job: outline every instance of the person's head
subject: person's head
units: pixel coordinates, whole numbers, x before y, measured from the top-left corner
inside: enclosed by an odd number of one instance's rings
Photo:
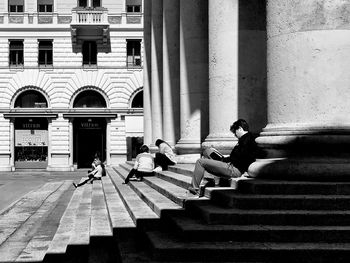
[[[240,119],[236,121],[230,126],[230,130],[238,139],[240,138],[249,131],[249,126],[247,122],[243,119]]]
[[[161,139],[157,139],[155,143],[155,144],[158,148],[160,144],[165,142]]]
[[[96,166],[101,165],[101,161],[100,160],[96,158],[94,161],[94,162]]]
[[[149,147],[146,145],[142,145],[140,148],[140,153],[146,153],[144,152],[148,153],[149,151]]]

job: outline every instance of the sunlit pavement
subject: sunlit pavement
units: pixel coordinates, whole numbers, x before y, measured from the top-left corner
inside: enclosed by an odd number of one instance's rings
[[[51,182],[69,180],[78,181],[81,177],[86,175],[88,169],[80,169],[73,172],[58,172],[36,171],[31,170],[29,171],[3,172],[0,172],[0,213],[10,205],[27,193],[33,190],[37,189],[47,182]]]

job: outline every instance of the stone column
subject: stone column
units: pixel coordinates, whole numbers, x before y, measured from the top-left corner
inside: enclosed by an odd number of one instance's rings
[[[209,96],[209,134],[202,147],[214,147],[225,153],[229,153],[232,149],[234,145],[235,136],[230,132],[229,127],[234,121],[238,119],[238,0],[209,0]]]
[[[201,151],[201,143],[208,134],[208,49],[208,0],[180,0],[180,106],[181,112],[180,116],[181,130],[181,138],[176,146],[177,150],[179,154],[199,154]]]
[[[73,122],[74,118],[70,118],[72,119],[69,119],[69,124],[68,122],[69,128],[69,154],[70,152],[69,159],[69,166],[71,171],[74,171],[73,155],[74,149],[73,145],[74,141],[73,136]]]
[[[152,122],[151,99],[151,91],[150,93],[151,87],[151,10],[152,0],[144,0],[144,8],[143,6],[144,14],[144,26],[143,49],[143,92],[143,101],[144,123],[144,143],[148,145],[152,144]]]
[[[15,146],[15,128],[14,126],[15,118],[14,118],[9,121],[10,127],[10,147],[9,166],[10,166],[9,170],[11,171],[15,171],[15,150],[14,152]]]
[[[111,165],[111,160],[110,156],[111,154],[111,150],[110,143],[109,143],[111,140],[111,120],[106,118],[106,161],[105,159],[107,166]]]
[[[180,4],[179,1],[169,0],[163,0],[163,139],[168,142],[172,146],[174,146],[180,135],[180,95],[179,97],[180,89],[180,68],[179,45],[179,8]]]
[[[163,137],[162,108],[162,48],[162,36],[163,32],[162,21],[162,0],[152,0],[152,10],[151,33],[151,59],[152,63],[151,76],[151,81],[152,85],[151,90],[152,120],[152,143],[154,144],[155,140]]]
[[[257,141],[265,149],[266,158],[258,161],[251,165],[249,172],[252,176],[263,177],[317,179],[322,178],[328,180],[342,178],[349,179],[350,163],[350,110],[348,105],[350,100],[350,76],[349,72],[350,64],[350,53],[348,48],[350,44],[350,21],[342,15],[348,12],[348,3],[344,1],[322,1],[318,0],[302,1],[289,1],[269,0],[267,6],[267,41],[268,125],[264,128]]]
[[[47,118],[48,126],[48,136],[47,134],[48,138],[47,137],[48,141],[48,146],[47,144],[48,150],[47,154],[48,162],[48,168],[51,167],[52,163],[52,140],[53,142],[52,137],[52,120],[51,118]]]

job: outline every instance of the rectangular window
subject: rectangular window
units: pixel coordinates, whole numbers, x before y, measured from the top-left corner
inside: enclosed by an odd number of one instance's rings
[[[9,12],[24,12],[24,0],[9,0],[8,2]]]
[[[140,13],[142,10],[142,1],[140,0],[126,0],[126,11],[129,13]]]
[[[10,5],[10,12],[23,12],[23,6],[21,5]]]
[[[38,60],[38,62],[39,66],[51,66],[53,63],[53,47],[52,40],[39,40]]]
[[[53,12],[53,0],[37,0],[38,10],[38,12]]]
[[[51,12],[49,13],[53,12],[53,9],[52,5],[39,5],[38,8],[38,12]]]
[[[79,6],[80,7],[87,7],[87,0],[79,0],[79,4],[78,2]]]
[[[130,67],[141,67],[141,40],[127,40],[127,66]]]
[[[13,66],[17,67],[19,66],[23,66],[24,60],[24,56],[23,58],[24,53],[23,40],[10,40],[9,45],[9,66]]]
[[[97,7],[101,7],[101,1],[99,0],[93,0],[93,4],[92,2],[94,8]]]
[[[91,66],[97,64],[97,45],[95,41],[84,41],[82,48],[83,58],[83,65]]]
[[[140,13],[141,11],[141,5],[127,5],[127,12],[130,13]]]

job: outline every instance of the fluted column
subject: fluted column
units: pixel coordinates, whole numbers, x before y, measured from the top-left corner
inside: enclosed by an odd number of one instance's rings
[[[151,94],[152,116],[152,133],[153,145],[155,140],[163,137],[162,109],[162,94],[163,76],[162,69],[163,65],[162,56],[162,37],[163,31],[162,22],[162,0],[152,0],[152,9],[151,32],[151,59],[152,63],[151,72]]]
[[[180,135],[180,80],[179,34],[179,9],[180,5],[179,1],[169,0],[163,0],[163,138],[172,146],[174,146]]]
[[[209,95],[209,134],[202,147],[214,147],[224,152],[229,152],[234,145],[235,138],[229,129],[230,125],[238,118],[238,0],[209,0]]]
[[[143,92],[143,102],[144,124],[144,143],[148,145],[152,144],[152,122],[151,99],[151,24],[152,0],[144,0],[144,5],[143,9],[144,13],[144,26],[143,49]]]
[[[178,153],[183,154],[201,153],[201,143],[208,134],[208,41],[208,4],[207,0],[180,0],[180,106],[181,112],[180,116],[181,130],[181,138],[176,146]]]
[[[350,162],[350,109],[348,105],[350,100],[350,53],[348,48],[350,44],[350,21],[344,18],[343,14],[348,12],[348,3],[344,1],[322,1],[318,0],[302,1],[290,1],[268,0],[267,9],[267,29],[268,37],[267,42],[268,124],[256,141],[265,149],[267,155],[265,159],[256,162],[248,169],[251,175],[261,177],[292,178],[300,177],[304,179],[323,178],[327,179],[349,178]]]

